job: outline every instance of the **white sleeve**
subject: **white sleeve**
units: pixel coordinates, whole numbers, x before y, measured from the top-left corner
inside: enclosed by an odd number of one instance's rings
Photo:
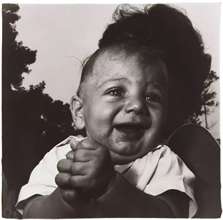
[[[22,187],[19,194],[18,201],[16,207],[18,211],[22,214],[23,214],[23,210],[25,205],[25,201],[35,195],[48,195],[52,193],[57,187],[56,183],[55,182],[55,177],[58,173],[57,166],[58,161],[66,157],[67,152],[71,150],[70,145],[69,144],[59,147],[55,147],[44,156],[44,157],[39,163],[33,170],[30,176],[28,183]]]
[[[148,185],[145,187],[144,192],[153,195],[157,195],[161,194],[166,191],[171,190],[177,190],[182,192],[188,195],[190,199],[189,204],[189,218],[195,215],[197,211],[197,205],[194,197],[194,193],[193,189],[195,180],[195,176],[188,168],[180,158],[165,145],[162,149],[161,154],[159,151],[152,153],[159,159],[155,171]]]

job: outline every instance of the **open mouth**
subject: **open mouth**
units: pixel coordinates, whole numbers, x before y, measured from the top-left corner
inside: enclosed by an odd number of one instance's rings
[[[145,126],[144,126],[141,124],[134,124],[130,123],[126,123],[124,124],[119,124],[115,126],[115,129],[125,137],[129,139],[136,139],[140,138],[143,134],[145,130]]]

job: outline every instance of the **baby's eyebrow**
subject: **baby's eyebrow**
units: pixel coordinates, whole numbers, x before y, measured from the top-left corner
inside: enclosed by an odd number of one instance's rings
[[[162,87],[158,85],[158,84],[153,82],[149,82],[148,85],[151,85],[162,92],[164,95],[168,95],[167,94]]]
[[[105,84],[109,82],[120,81],[118,82],[123,81],[125,81],[130,84],[131,84],[129,80],[127,78],[121,77],[119,78],[110,78],[106,80],[101,82],[97,87],[98,88],[100,88]]]

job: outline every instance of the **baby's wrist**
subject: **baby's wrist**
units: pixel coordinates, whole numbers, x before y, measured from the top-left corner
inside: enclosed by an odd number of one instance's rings
[[[117,188],[119,192],[120,185],[122,189],[123,186],[123,178],[125,179],[121,174],[115,171],[114,170],[114,175],[111,180],[109,185],[101,196],[97,198],[93,199],[92,198],[92,202],[96,204],[97,205],[103,203],[103,204],[107,204],[106,200],[107,201],[111,199],[112,201],[113,199],[117,194],[116,195]]]
[[[117,172],[114,170],[113,174],[108,185],[103,194],[105,194],[108,190],[109,192],[109,190],[114,184],[116,180]]]
[[[98,195],[94,197],[91,197],[91,200],[94,204],[94,201],[106,194],[113,186],[115,184],[117,173],[116,171],[113,171],[112,175],[108,184],[106,188],[105,187],[105,191],[104,189],[100,194],[96,194]]]

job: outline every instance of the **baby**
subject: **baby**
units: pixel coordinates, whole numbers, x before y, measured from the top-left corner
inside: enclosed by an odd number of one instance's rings
[[[161,143],[165,126],[168,109],[169,91],[173,92],[170,63],[170,59],[167,48],[163,47],[155,41],[123,34],[123,38],[115,38],[106,41],[106,35],[104,35],[99,48],[85,63],[83,68],[80,85],[76,95],[71,98],[71,110],[75,127],[79,130],[85,129],[86,137],[78,136],[69,138],[52,149],[32,172],[28,184],[22,187],[18,200],[17,209],[27,218],[35,217],[40,218],[110,217],[192,217],[196,212],[197,208],[193,193],[194,176],[179,157],[175,154],[165,145]],[[166,11],[176,13],[173,9],[167,7]],[[120,34],[114,32],[116,36]]]

